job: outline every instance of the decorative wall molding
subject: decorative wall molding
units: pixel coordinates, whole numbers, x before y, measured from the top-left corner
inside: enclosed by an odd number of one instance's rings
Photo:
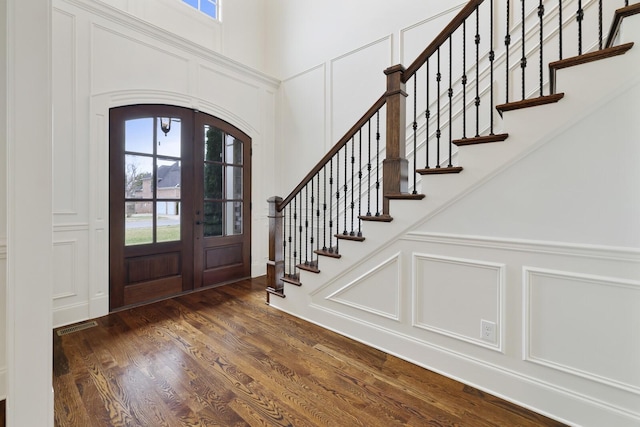
[[[76,296],[78,292],[76,279],[77,275],[78,250],[77,247],[78,241],[75,239],[69,239],[65,240],[53,240],[54,265],[53,301]],[[61,252],[63,247],[67,251],[66,255]],[[59,288],[59,286],[64,286],[64,290]],[[62,256],[63,259],[57,258]]]
[[[634,355],[618,349],[616,356],[623,357],[615,365],[623,364],[627,369],[618,379],[575,366],[570,365],[559,360],[553,360],[553,355],[544,355],[545,349],[536,347],[533,342],[536,326],[535,313],[544,311],[544,319],[556,317],[564,320],[564,311],[572,307],[572,320],[563,322],[559,327],[571,328],[571,322],[580,322],[574,318],[583,314],[588,317],[580,318],[581,329],[589,328],[589,322],[605,325],[609,319],[596,315],[602,310],[601,305],[609,306],[611,301],[605,301],[598,298],[598,294],[588,295],[589,286],[611,287],[629,291],[619,297],[616,311],[618,320],[626,318],[630,321],[624,323],[616,322],[616,330],[605,331],[611,336],[619,335],[621,339],[615,340],[619,346],[621,341],[632,340],[630,352],[640,353],[637,343],[633,343],[634,336],[637,342],[637,327],[632,319],[636,317],[637,309],[640,304],[640,282],[632,280],[530,267],[523,267],[523,360],[594,381],[618,389],[640,395],[640,365],[636,364],[640,358],[640,354]],[[540,285],[535,281],[554,280],[553,289],[562,288],[561,282],[577,284],[584,287],[581,294],[572,293],[572,300],[563,299],[561,308],[555,310],[547,304],[543,307],[536,307],[532,295]],[[594,342],[605,338],[602,333],[594,328],[589,340],[575,337],[577,343],[571,343],[572,334],[565,340],[568,346],[584,345],[586,349],[596,346],[601,349],[608,346],[605,341],[598,343]],[[544,326],[539,327],[543,330],[537,334],[545,336],[538,340],[548,340],[547,346],[552,346],[553,338],[543,335],[545,330]],[[582,351],[582,359],[589,359],[590,354]],[[623,375],[627,380],[635,380],[635,384],[622,380]],[[626,302],[630,306],[624,307],[621,302]],[[635,366],[637,371],[627,371]],[[580,300],[591,300],[590,304]],[[597,313],[593,313],[595,305]],[[625,334],[624,327],[628,328]]]
[[[325,297],[326,300],[333,301],[349,307],[394,320],[400,322],[400,304],[402,300],[401,285],[402,281],[401,262],[401,253],[398,252],[386,260],[380,263],[336,291]],[[360,303],[356,300],[363,300],[355,295],[355,300],[348,298],[348,294],[359,287],[367,287],[366,292],[370,295],[376,295],[379,303],[377,307]],[[378,275],[386,273],[390,270],[391,275],[396,279],[390,283],[388,280],[370,280]],[[376,299],[369,296],[370,301]]]
[[[0,239],[0,259],[6,259],[7,255],[7,241],[4,239]]]
[[[65,223],[61,224],[53,224],[53,233],[66,232],[82,232],[89,231],[90,227],[89,223]]]
[[[53,13],[54,24],[56,16],[63,17],[69,20],[70,34],[70,40],[65,40],[71,57],[64,61],[53,61],[53,77],[59,79],[61,74],[67,80],[64,85],[53,85],[53,91],[54,103],[62,98],[67,98],[68,105],[64,107],[70,109],[70,114],[61,116],[69,119],[69,123],[64,123],[63,132],[69,132],[69,138],[60,138],[56,131],[55,124],[59,123],[60,117],[56,117],[54,121],[54,140],[56,140],[56,150],[52,153],[54,165],[61,163],[54,157],[61,152],[68,155],[71,167],[65,168],[65,172],[68,176],[68,180],[63,184],[58,183],[54,188],[54,203],[56,198],[55,187],[64,187],[64,191],[69,194],[69,206],[63,209],[54,205],[54,216],[78,215],[78,208],[77,169],[77,151],[78,147],[77,140],[77,64],[77,21],[75,15],[63,10],[53,7]],[[69,148],[60,151],[61,144],[66,144]],[[60,36],[60,31],[56,31],[54,41]],[[59,175],[54,182],[62,180]],[[64,67],[63,71],[55,66]],[[55,166],[52,173],[56,174]],[[56,76],[56,69],[60,75]],[[62,93],[55,93],[60,89]],[[57,188],[59,192],[63,188]]]
[[[162,29],[146,23],[138,18],[123,12],[104,3],[91,0],[56,0],[64,2],[91,13],[134,32],[153,38],[162,46],[171,46],[181,51],[202,59],[213,62],[272,87],[276,88],[281,84],[279,80],[266,74],[246,66],[221,54]]]
[[[413,241],[471,247],[478,247],[503,250],[525,252],[542,253],[554,255],[562,255],[595,259],[634,262],[640,262],[640,249],[621,247],[615,247],[558,242],[538,241],[522,239],[512,239],[483,236],[460,235],[444,233],[437,233],[417,231],[412,231],[404,235],[400,240]]]
[[[421,253],[413,253],[412,268],[413,309],[412,326],[418,328],[454,338],[463,341],[503,352],[504,296],[506,265],[504,264],[463,258]],[[431,324],[427,318],[429,314],[438,308],[425,306],[425,301],[436,300],[426,295],[428,291],[424,284],[430,281],[435,282],[438,290],[442,293],[434,304],[441,306],[446,301],[453,303],[458,310],[451,306],[451,310],[456,312],[454,321],[448,318],[451,322],[449,326]],[[484,341],[480,338],[480,320],[487,320],[496,324],[495,334],[496,338],[495,343]],[[469,321],[476,323],[465,329],[473,332],[465,333],[459,324],[461,315],[468,315],[471,310],[477,311]],[[493,309],[489,307],[482,307],[483,298],[490,288],[494,293],[494,300],[488,305],[494,305]],[[431,263],[429,279],[423,277],[420,268],[421,264],[425,265]],[[451,266],[455,266],[455,272],[449,271],[438,271],[438,264],[444,270]],[[481,284],[482,274],[488,272],[490,277],[483,277],[487,282]],[[473,295],[473,289],[483,287],[483,291]],[[465,282],[470,277],[474,277],[475,283]],[[445,273],[458,274],[457,278]],[[445,323],[447,319],[441,316],[440,320]],[[473,301],[465,301],[468,297]]]

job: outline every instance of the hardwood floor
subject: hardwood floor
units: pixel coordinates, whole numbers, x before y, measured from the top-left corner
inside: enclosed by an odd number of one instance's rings
[[[278,311],[265,305],[264,279],[254,279],[108,315],[97,320],[98,326],[59,337],[54,331],[55,425],[60,426],[100,427],[109,426],[385,426],[557,426],[561,424],[497,398]]]

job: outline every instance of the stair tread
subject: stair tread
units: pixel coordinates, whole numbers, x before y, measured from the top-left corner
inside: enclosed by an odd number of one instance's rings
[[[424,198],[425,196],[426,195],[422,194],[400,193],[387,193],[383,196],[389,199],[402,200],[420,200]]]
[[[282,281],[296,286],[300,286],[302,285],[299,279],[299,275],[295,274],[285,274],[285,275],[282,279]]]
[[[438,167],[418,169],[416,171],[417,173],[422,175],[439,174],[444,174],[457,173],[462,172],[463,168],[458,166],[456,167],[452,166],[450,167]]]
[[[496,105],[496,110],[501,114],[506,111],[510,111],[525,108],[533,107],[557,102],[564,97],[564,93],[559,93],[555,94],[549,95],[517,101],[504,104]]]
[[[361,236],[347,234],[339,233],[334,235],[336,238],[345,240],[356,241],[360,242],[365,240],[365,237]]]
[[[503,141],[507,139],[509,135],[506,133],[501,134],[497,134],[489,135],[453,140],[452,143],[457,146],[461,146],[479,144],[495,142],[499,142]]]
[[[391,222],[394,218],[387,214],[378,214],[376,215],[362,215],[358,217],[360,219],[364,221],[385,222]]]
[[[311,262],[308,264],[302,263],[295,266],[299,269],[307,271],[314,273],[320,273],[320,271],[317,267],[317,262]]]
[[[341,258],[341,255],[333,248],[328,248],[326,249],[316,250],[313,252],[319,255],[325,256],[333,258]]]
[[[284,294],[284,289],[280,289],[278,290],[272,287],[268,287],[266,288],[267,296],[267,304],[269,300],[268,297],[269,294],[278,296],[279,297],[283,298],[287,297]]]

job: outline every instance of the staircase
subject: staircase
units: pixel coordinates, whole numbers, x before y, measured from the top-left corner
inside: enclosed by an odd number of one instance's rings
[[[488,185],[510,174],[515,167],[529,165],[552,141],[634,86],[640,69],[640,55],[634,50],[634,15],[640,13],[640,2],[540,2],[533,16],[523,2],[506,2],[503,35],[498,42],[493,1],[471,0],[411,65],[388,68],[387,90],[286,198],[270,198],[270,236],[267,301],[271,305],[426,367],[537,410],[566,423],[580,425],[640,425],[640,373],[636,365],[627,366],[629,379],[616,377],[615,368],[571,364],[539,342],[532,331],[545,330],[536,311],[535,298],[544,288],[540,277],[573,277],[555,272],[567,270],[580,257],[606,259],[577,244],[562,252],[538,242],[526,244],[505,239],[486,239],[461,232],[440,233],[443,215],[450,215],[450,227],[464,230],[466,218],[462,205],[480,206],[469,218],[490,210],[472,202]],[[542,253],[558,253],[552,269],[532,264],[547,265]],[[535,253],[529,261],[500,251]],[[637,273],[637,255],[631,250],[631,265],[623,268]],[[474,281],[487,288],[482,292],[460,284]],[[478,316],[484,319],[479,337],[472,331]],[[465,320],[466,310],[474,325],[456,325],[456,319]],[[513,289],[508,285],[524,276],[522,288]],[[473,298],[486,312],[476,313]],[[613,16],[605,34],[605,16]],[[609,272],[601,277],[618,277],[618,273]],[[467,292],[474,297],[460,304]],[[624,350],[634,356],[637,347]],[[435,277],[443,288],[431,284]],[[481,300],[489,293],[494,301]],[[619,7],[607,15],[607,7]],[[545,175],[544,163],[537,173]],[[480,246],[481,257],[472,248]],[[449,317],[447,310],[460,312]]]

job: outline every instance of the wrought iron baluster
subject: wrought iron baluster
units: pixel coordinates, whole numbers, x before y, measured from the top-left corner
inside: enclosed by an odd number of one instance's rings
[[[367,211],[366,216],[371,216],[371,171],[372,167],[371,162],[371,118],[368,121],[368,152],[367,175],[368,175],[367,182]]]
[[[525,89],[525,79],[527,63],[525,43],[526,39],[525,24],[525,0],[521,0],[522,5],[521,10],[521,41],[522,55],[520,64],[522,72],[521,84],[522,94],[522,99],[524,100],[526,96]]]
[[[358,229],[357,236],[360,237],[362,236],[361,227],[361,222],[360,215],[361,217],[362,199],[362,140],[362,128],[360,128],[359,133],[359,145],[358,156],[359,160],[358,165],[358,221]]]
[[[436,163],[435,167],[440,169],[440,149],[441,127],[441,110],[440,105],[441,89],[440,84],[441,86],[440,57],[440,47],[438,47],[437,52],[437,72],[436,76],[437,86],[437,119],[436,142],[437,146],[436,149]]]
[[[339,240],[337,237],[337,235],[340,231],[339,221],[340,219],[340,211],[339,213],[340,204],[340,149],[336,154],[336,229],[335,227],[336,232],[336,248],[339,244]]]
[[[313,265],[314,253],[314,225],[315,201],[314,192],[315,188],[314,183],[314,178],[312,178],[310,182],[311,186],[311,197],[310,202],[311,206],[310,213],[311,211],[310,231],[311,229],[309,242],[310,248],[310,265]]]
[[[449,37],[449,68],[448,72],[449,76],[449,86],[448,90],[449,106],[449,139],[448,143],[449,153],[449,158],[448,167],[452,167],[452,143],[453,137],[452,132],[453,128],[452,123],[452,100],[453,96],[452,77],[452,61],[453,63],[452,54],[453,47],[452,42],[452,34]],[[414,194],[418,193],[414,191]]]
[[[506,24],[505,47],[506,52],[505,55],[506,64],[505,93],[505,103],[509,103],[509,75],[510,69],[509,65],[510,61],[509,48],[511,43],[510,26],[510,0],[506,0]]]
[[[282,229],[283,235],[283,264],[284,262],[283,269],[286,277],[287,267],[287,243],[288,245],[287,238],[291,236],[287,236],[287,207],[285,207],[283,211],[283,225]]]
[[[348,172],[348,149],[345,143],[344,150],[345,148],[344,159],[344,184],[343,188],[344,192],[344,228],[343,235],[348,235],[349,233],[347,227],[348,227],[347,220],[348,212],[348,208],[347,204],[348,184],[347,176]],[[353,198],[353,192],[352,195]],[[353,144],[353,139],[352,142]]]
[[[316,246],[316,250],[320,249],[319,243],[320,245],[320,229],[319,231],[320,225],[320,174],[318,171],[317,178],[317,185],[316,212],[316,222],[318,230],[317,229]],[[316,260],[318,260],[318,258],[316,255]]]
[[[413,125],[412,123],[413,131],[413,189],[412,194],[417,194],[416,184],[417,176],[417,127],[417,79],[418,73],[416,72],[413,77],[414,86],[413,109]]]
[[[426,86],[426,105],[425,118],[426,122],[425,137],[425,169],[430,168],[429,159],[429,150],[430,146],[429,141],[430,140],[429,125],[431,115],[430,104],[430,99],[429,95],[430,85],[429,77],[430,75],[429,70],[429,66],[430,58],[428,58],[426,62],[426,76],[425,80]]]
[[[293,236],[293,245],[295,249],[293,253],[293,262],[297,269],[298,265],[298,255],[300,255],[300,264],[302,264],[302,216],[300,216],[300,225],[298,225],[298,196],[296,196],[293,202],[293,216],[294,226],[293,228],[295,232]],[[302,202],[300,202],[300,212],[302,212]],[[303,195],[297,194],[301,197]]]
[[[475,132],[475,137],[480,137],[479,130],[479,115],[481,100],[479,94],[479,67],[480,69],[479,60],[479,49],[481,38],[479,31],[479,6],[476,6],[475,13],[476,11],[476,28],[475,41],[476,49],[475,53],[476,55],[475,59],[476,59],[475,67],[476,71],[475,80],[476,89],[475,106],[476,119]]]
[[[545,10],[542,0],[539,0],[538,12],[539,22],[539,29],[540,27],[539,36],[539,82],[540,86],[539,90],[540,96],[543,96],[543,63],[544,59],[543,50],[544,41],[543,36],[543,21]]]
[[[309,220],[308,215],[309,211],[308,202],[309,204],[308,188],[308,184],[304,186],[305,192],[305,215],[304,213],[305,222],[304,226],[305,232],[305,259],[304,264],[308,266],[310,264],[309,261]]]
[[[380,165],[379,159],[380,145],[380,129],[379,110],[376,114],[376,212],[375,216],[380,216],[380,207],[379,209],[380,193],[379,167]]]
[[[462,70],[463,72],[461,81],[462,85],[463,102],[462,109],[463,120],[462,127],[462,139],[466,139],[466,109],[467,111],[466,95],[467,77],[466,70],[467,72],[466,65],[466,19],[462,23],[463,31],[463,57]]]
[[[603,7],[602,0],[599,0],[598,4],[599,8],[599,19],[598,17],[599,25],[599,50],[603,50]]]
[[[562,0],[559,0],[559,53],[559,59],[562,60],[563,58],[563,20],[562,16],[563,9],[562,4]]]
[[[355,213],[355,205],[354,201],[355,191],[355,141],[353,136],[351,142],[352,143],[351,152],[351,202],[350,206],[351,212],[351,228],[350,235],[353,236],[355,235],[354,227]]]
[[[494,135],[494,61],[495,59],[493,27],[494,27],[494,1],[490,0],[490,50],[489,54],[490,68],[490,101],[489,105],[490,125],[490,135]]]
[[[327,230],[327,175],[326,171],[327,167],[326,162],[323,168],[323,247],[322,251],[327,251],[327,244],[326,240]]]
[[[333,220],[333,203],[330,199],[329,204],[329,250],[332,254],[334,250],[333,241],[334,237],[333,228],[334,223]],[[333,182],[334,184],[333,175],[333,157],[330,160],[330,169],[329,188],[329,192],[331,199],[333,196]]]
[[[582,6],[582,0],[578,0],[578,10],[576,14],[576,18],[578,25],[578,55],[582,55],[582,23],[584,16],[584,10]]]

